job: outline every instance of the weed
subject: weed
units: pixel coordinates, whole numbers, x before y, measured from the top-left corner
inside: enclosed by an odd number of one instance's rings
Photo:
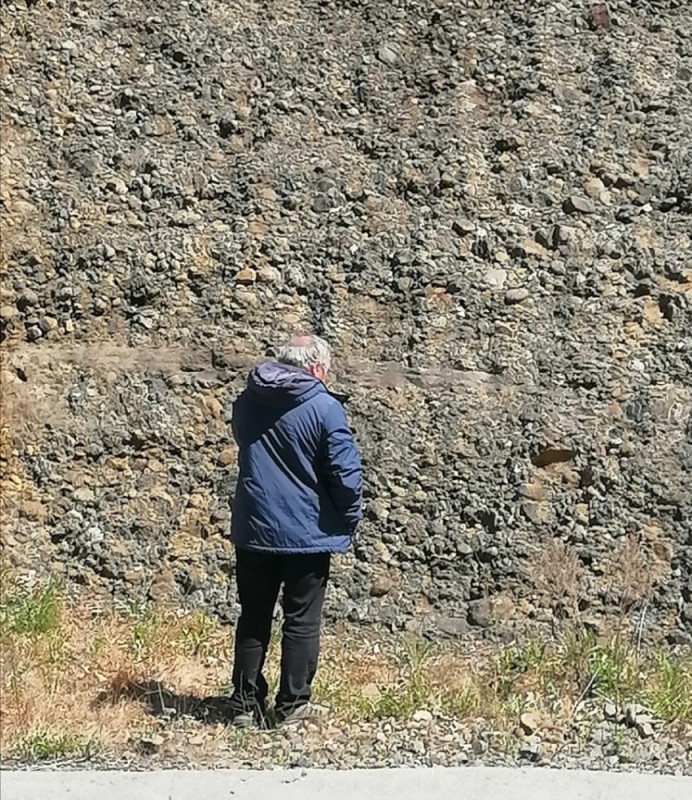
[[[480,697],[478,692],[470,688],[452,691],[448,696],[442,698],[440,705],[440,711],[445,714],[463,719],[469,717],[478,710]]]
[[[553,612],[558,619],[563,620],[570,617],[575,620],[579,620],[579,601],[584,587],[585,573],[583,565],[576,551],[560,539],[554,538],[547,544],[532,571],[534,583],[541,597],[551,605]]]
[[[382,691],[378,699],[372,703],[371,709],[371,713],[367,715],[378,719],[387,718],[398,719],[403,719],[411,715],[415,708],[411,701],[411,695],[407,693],[404,686],[389,687]]]
[[[690,660],[672,656],[663,650],[657,650],[651,658],[653,665],[653,678],[646,687],[644,692],[645,704],[649,706],[653,713],[662,719],[673,721],[677,720],[692,721],[692,664]]]
[[[219,623],[204,613],[194,613],[182,621],[182,635],[185,651],[190,655],[194,656],[206,654],[212,644],[214,635],[219,631]]]
[[[30,732],[17,741],[10,752],[14,757],[27,762],[33,762],[80,757],[86,757],[92,754],[98,749],[94,740],[86,740],[67,733],[59,733],[39,728]]]
[[[151,721],[151,707],[178,707],[176,701],[194,703],[194,698],[214,695],[229,676],[232,638],[227,630],[202,613],[182,613],[135,605],[124,613],[111,608],[94,615],[89,599],[67,602],[55,587],[45,587],[21,596],[15,587],[0,607],[0,691],[2,695],[2,752],[33,760],[83,753],[95,741],[116,752]],[[607,698],[620,705],[635,701],[648,707],[659,719],[692,724],[692,657],[663,650],[639,650],[622,636],[597,637],[578,624],[565,621],[559,635],[547,640],[530,639],[497,649],[489,644],[470,651],[454,642],[432,645],[419,639],[371,634],[348,628],[325,632],[320,666],[313,689],[315,701],[327,704],[341,720],[407,719],[423,708],[434,714],[486,718],[498,732],[513,730],[520,715],[529,708],[558,724],[569,723],[581,701]],[[279,671],[280,627],[274,628],[265,674],[274,695]]]
[[[50,583],[27,594],[10,596],[0,608],[0,627],[5,628],[14,633],[29,636],[40,636],[56,629],[59,623],[59,608],[57,587]]]
[[[590,660],[590,675],[594,677],[593,684],[595,693],[599,696],[620,705],[634,698],[640,691],[639,663],[633,648],[623,643],[617,637],[604,645],[594,644],[591,649]]]
[[[236,728],[231,726],[227,728],[226,734],[227,738],[234,747],[234,748],[239,750],[251,739],[254,734],[253,730],[250,728]]]
[[[512,646],[501,649],[496,658],[494,682],[499,699],[504,702],[508,701],[513,695],[521,694],[530,689],[545,691],[551,689],[555,670],[555,651],[547,642],[537,641],[530,641],[520,645]]]
[[[652,559],[635,536],[628,536],[617,545],[612,554],[610,574],[610,590],[620,605],[623,618],[631,610],[634,605],[645,600],[650,597],[656,582],[652,566]]]
[[[151,639],[151,635],[153,627],[151,620],[141,619],[133,622],[131,630],[131,650],[135,656],[141,656],[149,650]]]

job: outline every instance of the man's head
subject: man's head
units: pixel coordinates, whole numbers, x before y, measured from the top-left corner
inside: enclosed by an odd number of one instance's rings
[[[315,335],[303,334],[294,337],[279,349],[277,360],[281,363],[292,366],[302,368],[321,381],[325,381],[327,374],[331,367],[331,350],[327,342]]]

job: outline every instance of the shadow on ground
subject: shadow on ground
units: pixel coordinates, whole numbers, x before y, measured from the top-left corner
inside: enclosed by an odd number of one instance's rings
[[[193,695],[179,694],[166,688],[164,684],[158,681],[116,680],[112,682],[111,688],[102,690],[94,700],[94,706],[115,703],[123,699],[134,700],[143,704],[152,716],[168,719],[186,716],[202,723],[212,724],[227,723],[231,721],[233,716],[229,697],[224,695],[201,697]]]

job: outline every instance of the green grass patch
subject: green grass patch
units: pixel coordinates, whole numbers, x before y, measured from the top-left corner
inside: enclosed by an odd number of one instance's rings
[[[189,655],[194,656],[208,655],[213,649],[214,639],[220,628],[219,621],[202,612],[196,612],[185,617],[181,626],[181,634],[184,651]]]
[[[566,698],[574,703],[579,700],[610,701],[620,708],[633,701],[647,707],[659,718],[666,721],[692,722],[692,655],[688,652],[676,653],[656,648],[639,651],[632,643],[616,636],[599,642],[592,633],[574,631],[554,641],[532,641],[503,648],[495,658],[495,675],[490,680],[508,716],[517,716],[525,709],[522,700],[531,692],[546,712],[554,712]]]
[[[29,593],[10,595],[0,606],[0,627],[4,630],[21,635],[30,636],[39,636],[52,632],[58,628],[60,620],[60,607],[58,590],[54,583],[49,583],[44,586],[38,587]]]
[[[655,715],[665,720],[692,722],[692,657],[683,658],[674,656],[662,650],[654,653],[649,659],[649,663],[655,676],[655,680],[646,685],[643,692],[644,701]]]
[[[84,758],[93,755],[98,751],[98,747],[94,740],[89,740],[74,736],[70,734],[38,729],[29,733],[17,741],[13,747],[11,752],[13,756],[21,761],[35,763],[35,762],[61,760],[73,758]]]

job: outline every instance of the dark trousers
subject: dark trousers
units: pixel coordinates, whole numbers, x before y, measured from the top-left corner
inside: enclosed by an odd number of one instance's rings
[[[236,548],[236,575],[241,611],[235,638],[235,659],[233,671],[234,703],[240,710],[249,711],[265,705],[269,686],[262,672],[270,639],[273,614],[280,588],[283,584],[283,622],[280,684],[276,700],[276,712],[279,717],[308,702],[311,696],[311,686],[317,667],[320,642],[321,613],[329,575],[330,557],[329,553],[307,554],[267,554]]]

